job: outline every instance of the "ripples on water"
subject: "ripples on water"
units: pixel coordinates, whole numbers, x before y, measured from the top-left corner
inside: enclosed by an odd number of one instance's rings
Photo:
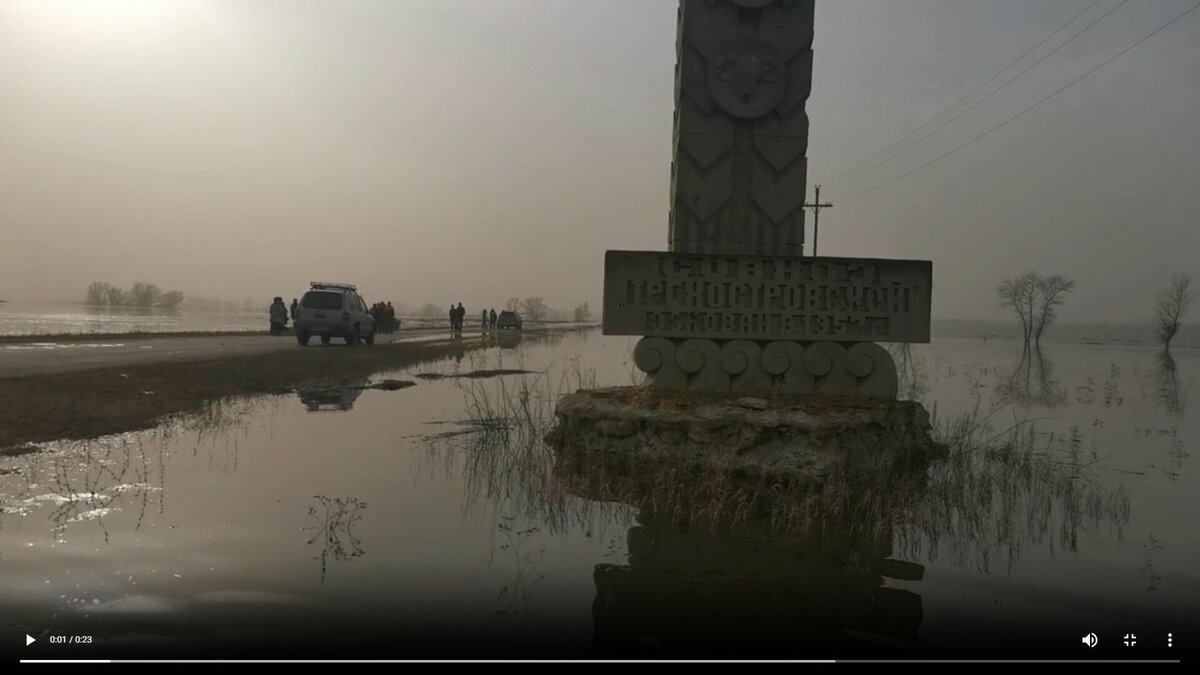
[[[449,657],[718,656],[763,657],[1016,656],[1063,645],[1056,656],[1079,657],[1079,636],[1095,631],[1106,649],[1116,649],[1118,632],[1139,631],[1146,655],[1191,616],[1200,599],[1194,514],[1198,492],[1189,450],[1199,436],[1192,393],[1198,355],[1181,349],[1170,360],[1144,347],[1060,345],[1024,355],[1010,344],[954,341],[896,349],[904,395],[925,402],[954,453],[920,480],[887,482],[870,489],[833,480],[822,495],[780,493],[765,503],[726,476],[663,472],[639,475],[617,465],[556,457],[543,441],[560,393],[631,382],[631,341],[584,333],[502,345],[377,378],[416,381],[418,386],[393,392],[362,389],[365,381],[340,389],[228,402],[147,432],[78,443],[47,444],[41,452],[0,461],[0,609],[22,633],[96,635],[97,644],[70,654]],[[487,378],[452,377],[488,370],[533,372]]]

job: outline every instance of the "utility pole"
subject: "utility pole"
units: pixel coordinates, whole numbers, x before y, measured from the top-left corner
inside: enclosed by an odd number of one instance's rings
[[[820,197],[821,185],[815,185],[815,203],[811,204],[804,204],[804,208],[809,208],[813,209],[814,215],[814,222],[813,257],[817,257],[817,249],[819,233],[819,214],[822,209],[834,207],[832,203],[820,203]]]

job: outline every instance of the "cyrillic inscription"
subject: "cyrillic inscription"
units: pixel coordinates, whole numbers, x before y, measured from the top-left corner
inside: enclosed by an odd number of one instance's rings
[[[604,328],[605,334],[677,337],[903,342],[929,342],[932,264],[926,261],[710,255],[644,252],[610,251],[606,257]]]

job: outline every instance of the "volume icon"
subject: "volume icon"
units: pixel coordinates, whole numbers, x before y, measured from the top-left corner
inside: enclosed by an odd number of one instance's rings
[[[1095,633],[1090,633],[1082,638],[1082,643],[1090,648],[1094,648],[1098,644],[1099,640]]]

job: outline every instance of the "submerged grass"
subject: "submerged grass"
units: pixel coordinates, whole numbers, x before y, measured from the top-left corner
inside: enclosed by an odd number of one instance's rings
[[[568,448],[556,453],[544,440],[555,424],[554,407],[561,393],[595,386],[597,378],[574,362],[555,375],[550,371],[512,381],[472,382],[462,388],[467,400],[468,428],[462,435],[439,440],[434,450],[455,449],[464,459],[469,501],[492,503],[496,510],[547,524],[552,530],[584,524],[594,528],[597,515],[615,526],[631,524],[631,513],[640,513],[639,519],[667,519],[683,526],[782,534],[835,534],[864,540],[893,539],[898,550],[909,557],[944,558],[957,565],[995,572],[999,563],[1010,569],[1024,550],[1043,545],[1051,552],[1076,550],[1081,533],[1108,525],[1120,536],[1130,516],[1129,497],[1120,484],[1110,485],[1100,457],[1082,457],[1078,439],[1039,432],[1037,419],[1022,415],[1005,402],[988,411],[980,407],[941,420],[934,414],[935,439],[949,447],[949,456],[924,472],[903,472],[881,462],[846,465],[819,483],[749,475],[718,464],[699,468],[641,461],[610,455],[577,455]],[[1015,415],[1009,424],[996,423],[1001,411]]]
[[[989,415],[976,409],[946,424],[941,433],[953,442],[954,450],[947,461],[934,467],[918,532],[910,532],[907,541],[913,551],[922,546],[930,557],[948,542],[958,544],[947,549],[954,562],[965,565],[968,554],[981,569],[990,570],[996,558],[1013,565],[1020,550],[1031,544],[1046,545],[1051,552],[1076,551],[1081,533],[1107,526],[1120,538],[1130,518],[1129,492],[1114,478],[1115,472],[1105,470],[1104,459],[1094,453],[1084,458],[1078,437],[1041,432],[1036,424],[1040,421],[1019,416],[997,429]]]
[[[7,476],[0,491],[0,513],[25,514],[44,504],[52,506],[48,516],[54,538],[59,541],[73,525],[86,522],[98,527],[108,540],[106,518],[110,512],[135,510],[138,514],[133,530],[139,529],[145,516],[152,511],[163,513],[168,441],[186,436],[194,437],[192,460],[224,473],[236,472],[240,445],[235,431],[245,428],[254,414],[275,403],[258,398],[227,398],[206,403],[196,412],[168,417],[153,429],[105,436],[101,438],[57,442],[34,446],[34,453],[9,464],[3,475]]]
[[[439,433],[425,438],[429,457],[445,471],[463,471],[467,509],[486,504],[497,521],[497,531],[502,532],[520,522],[534,522],[552,533],[580,527],[589,533],[608,524],[617,523],[627,526],[633,523],[626,506],[590,501],[570,492],[566,483],[557,477],[554,452],[544,441],[545,433],[556,424],[554,410],[560,395],[577,387],[595,384],[595,372],[584,371],[576,359],[562,372],[556,374],[553,367],[525,375],[486,380],[470,379],[455,381],[464,396],[466,419],[459,421],[457,430]],[[517,352],[511,357],[517,361],[515,369],[524,370],[522,353]],[[502,355],[496,369],[505,368]],[[472,358],[472,367],[483,367]]]

